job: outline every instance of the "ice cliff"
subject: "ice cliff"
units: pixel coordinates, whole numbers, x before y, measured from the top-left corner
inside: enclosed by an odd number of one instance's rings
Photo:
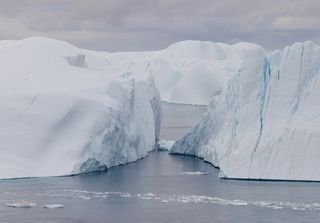
[[[0,178],[10,178],[67,175],[93,171],[104,170],[113,166],[137,160],[147,155],[149,151],[153,150],[159,134],[161,117],[160,98],[152,77],[144,73],[124,77],[122,72],[115,71],[98,53],[80,49],[66,43],[44,38],[36,37],[17,41],[0,41],[0,174]]]
[[[238,72],[228,82],[226,89],[218,96],[213,97],[208,107],[208,111],[204,116],[202,121],[172,147],[171,153],[185,154],[198,156],[220,168],[220,177],[225,178],[250,179],[295,180],[320,181],[320,168],[319,164],[320,156],[320,99],[320,47],[312,42],[305,42],[295,44],[280,51],[269,52],[257,46],[244,54]]]

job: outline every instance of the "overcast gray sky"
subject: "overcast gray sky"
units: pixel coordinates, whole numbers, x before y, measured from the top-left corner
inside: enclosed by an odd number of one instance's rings
[[[108,51],[149,50],[161,49],[177,41],[190,39],[216,41],[230,43],[245,41],[257,43],[271,49],[279,48],[297,41],[311,40],[320,44],[320,0],[175,0],[0,0],[0,39],[19,39],[32,36],[44,36],[64,40],[83,48]]]

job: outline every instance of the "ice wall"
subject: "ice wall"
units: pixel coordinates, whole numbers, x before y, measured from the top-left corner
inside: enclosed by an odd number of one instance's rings
[[[320,47],[312,42],[303,42],[287,47],[282,51],[268,52],[258,49],[255,54],[245,56],[239,73],[232,78],[224,92],[210,101],[209,110],[201,122],[190,132],[173,146],[171,152],[198,156],[220,168],[220,176],[226,178],[249,179],[298,180],[320,180],[320,169],[318,162],[320,155],[320,133],[319,129],[320,119],[320,106],[318,98],[320,94],[319,78],[320,74]]]

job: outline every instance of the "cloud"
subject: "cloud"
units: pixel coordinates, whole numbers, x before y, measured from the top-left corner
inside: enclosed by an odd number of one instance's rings
[[[176,41],[190,39],[217,41],[232,43],[239,41],[249,41],[257,43],[269,48],[283,47],[296,41],[312,40],[319,43],[320,29],[320,2],[316,0],[271,0],[267,1],[243,0],[115,0],[0,0],[0,38],[23,38],[33,35],[39,35],[62,39],[82,47],[93,49],[113,51],[126,50],[151,50],[163,48]]]
[[[279,17],[275,19],[274,24],[273,24],[275,28],[286,30],[319,30],[320,28],[320,22],[319,18],[315,17]]]

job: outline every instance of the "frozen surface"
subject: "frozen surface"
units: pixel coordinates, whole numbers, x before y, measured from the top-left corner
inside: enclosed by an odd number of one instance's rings
[[[138,73],[133,76],[125,77],[111,69],[109,65],[102,56],[95,52],[79,49],[64,42],[38,37],[17,41],[0,41],[0,170],[0,178],[10,178],[48,176],[56,176],[103,170],[116,165],[123,164],[145,157],[149,151],[153,150],[160,131],[160,120],[161,116],[160,99],[152,78],[148,75]]]
[[[320,142],[320,106],[319,102],[320,88],[320,47],[312,42],[295,43],[282,51],[269,52],[257,47],[244,57],[238,74],[229,81],[226,90],[212,99],[207,112],[200,123],[172,147],[171,152],[198,156],[220,168],[220,177],[227,178],[254,179],[295,180],[320,181],[320,169],[319,162],[320,152],[319,148]]]

